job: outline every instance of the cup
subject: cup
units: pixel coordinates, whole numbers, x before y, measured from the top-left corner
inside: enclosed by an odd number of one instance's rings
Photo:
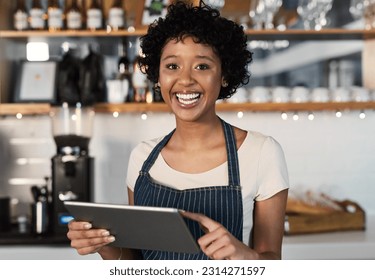
[[[240,88],[238,88],[236,92],[232,97],[228,99],[228,102],[233,103],[243,103],[248,102],[248,93],[246,89],[242,87]]]
[[[272,91],[272,101],[275,103],[286,103],[290,101],[290,89],[286,87],[278,86],[279,87],[275,87]]]
[[[309,89],[303,86],[297,86],[293,88],[291,94],[291,101],[295,103],[304,103],[309,101]]]
[[[361,87],[353,87],[351,96],[353,101],[358,102],[368,102],[370,99],[370,93],[368,89]]]
[[[5,232],[10,231],[11,227],[11,218],[10,209],[11,199],[8,197],[0,197],[0,232]]]
[[[313,90],[311,96],[311,100],[314,102],[328,102],[330,99],[329,95],[329,91],[328,88],[325,88],[319,87],[314,89]]]
[[[250,90],[250,101],[254,103],[265,103],[270,101],[271,99],[269,89],[265,87],[261,86],[256,86]]]
[[[107,91],[107,99],[108,103],[124,103],[128,93],[129,89],[129,85],[128,80],[121,80],[117,79],[119,80],[108,80],[106,81]]]
[[[331,95],[331,100],[334,102],[346,102],[350,101],[350,93],[349,89],[341,87],[333,89],[332,88]]]

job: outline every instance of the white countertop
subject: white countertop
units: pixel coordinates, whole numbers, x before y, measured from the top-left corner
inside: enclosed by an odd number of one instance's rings
[[[366,216],[366,230],[362,231],[351,231],[300,235],[290,236],[285,236],[283,243],[283,259],[297,260],[298,259],[310,260],[341,259],[370,259],[375,260],[375,216]]]
[[[353,231],[329,233],[312,234],[289,236],[284,236],[283,251],[283,259],[288,260],[325,260],[332,259],[336,260],[343,259],[370,259],[375,260],[375,216],[368,216],[366,219],[366,231]],[[77,260],[100,259],[99,255],[95,254],[86,256],[81,256],[73,249],[67,246],[35,245],[2,245],[0,248],[0,260],[32,260],[30,259],[41,260],[49,259],[56,260]]]

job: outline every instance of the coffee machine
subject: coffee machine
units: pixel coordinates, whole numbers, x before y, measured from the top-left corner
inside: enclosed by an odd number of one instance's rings
[[[75,106],[71,106],[64,102],[61,107],[53,107],[51,114],[53,135],[58,153],[52,157],[52,198],[50,220],[51,233],[56,234],[66,234],[67,230],[67,224],[72,218],[65,208],[63,202],[66,201],[92,201],[94,182],[94,159],[89,154],[89,143],[92,135],[92,131],[94,112],[91,107],[83,107],[78,102]]]

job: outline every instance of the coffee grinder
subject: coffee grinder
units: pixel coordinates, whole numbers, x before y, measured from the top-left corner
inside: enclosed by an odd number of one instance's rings
[[[65,208],[63,202],[66,201],[92,201],[92,197],[94,185],[93,175],[94,167],[94,160],[89,154],[89,143],[92,135],[92,131],[94,112],[91,107],[82,107],[79,102],[73,107],[68,105],[68,103],[63,103],[61,107],[54,107],[51,112],[53,136],[57,147],[57,154],[52,157],[52,190],[51,217],[50,224],[52,233],[57,234],[66,234],[67,230],[67,224],[72,218]]]

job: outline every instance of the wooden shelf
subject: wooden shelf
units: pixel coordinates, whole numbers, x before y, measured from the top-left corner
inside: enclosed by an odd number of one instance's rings
[[[19,31],[11,30],[6,30],[0,31],[0,38],[17,38],[42,37],[101,37],[112,37],[135,36],[140,36],[146,34],[146,29],[136,29],[132,31],[125,30],[111,31],[101,30],[97,31],[81,30],[67,30],[51,32],[47,30],[38,31],[38,30]]]
[[[0,104],[0,115],[15,115],[21,113],[19,114],[26,115],[42,115],[49,114],[51,107],[49,104],[43,103],[30,103],[26,104]]]
[[[354,40],[375,39],[375,29],[368,30],[360,29],[350,29],[336,28],[334,29],[325,29],[318,31],[312,30],[292,29],[288,29],[284,31],[274,30],[248,30],[244,32],[253,40]]]
[[[375,101],[368,102],[339,102],[317,103],[310,102],[306,103],[221,103],[217,104],[217,112],[237,112],[241,111],[262,112],[314,111],[330,111],[361,110],[371,110],[375,109]],[[165,103],[129,103],[115,104],[101,103],[94,106],[97,113],[112,113],[116,112],[121,113],[135,113],[152,112],[167,113],[171,111]],[[31,104],[0,104],[0,115],[15,115],[19,113],[23,115],[44,115],[49,114],[52,105],[46,104],[39,104],[33,103]]]
[[[336,29],[326,29],[318,31],[312,30],[292,29],[288,29],[284,31],[274,30],[255,30],[249,29],[244,32],[253,40],[281,40],[285,39],[290,40],[352,40],[354,39],[359,40],[375,38],[375,30],[351,29],[346,29],[338,28]],[[53,32],[46,31],[26,31],[4,30],[0,31],[0,38],[20,38],[20,39],[32,37],[112,37],[135,36],[140,36],[146,34],[146,29],[142,29],[111,31],[102,30],[98,31],[90,31],[86,30],[70,31],[66,30]]]

